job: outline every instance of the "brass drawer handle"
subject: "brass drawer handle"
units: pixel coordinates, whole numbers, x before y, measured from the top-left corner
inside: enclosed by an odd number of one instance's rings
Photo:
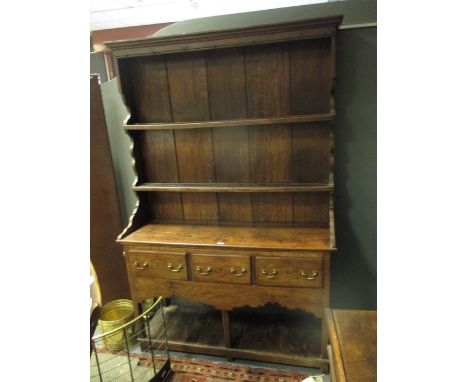
[[[319,274],[318,272],[314,271],[312,273],[308,278],[307,274],[303,271],[301,269],[300,274],[300,275],[308,280],[315,280]]]
[[[265,269],[261,269],[261,273],[267,276],[265,277],[269,279],[276,278],[277,274],[278,276],[278,271],[276,269],[272,269],[271,275],[269,275],[267,271]]]
[[[242,268],[240,272],[242,273],[235,273],[236,271],[235,272],[235,267],[230,267],[229,270],[232,273],[234,273],[234,276],[239,277],[243,276],[247,271],[245,268]]]
[[[147,261],[143,262],[142,266],[141,264],[140,266],[138,261],[135,261],[134,263],[134,267],[140,270],[143,270],[147,268],[148,267],[148,263]]]
[[[206,271],[203,271],[200,266],[197,266],[196,268],[196,272],[197,270],[201,275],[206,276],[212,271],[211,265],[210,267],[209,265],[206,269]]]
[[[175,267],[171,264],[173,263],[168,263],[167,267],[173,272],[179,272],[183,269],[183,265],[181,264],[180,263],[176,269],[173,268]]]

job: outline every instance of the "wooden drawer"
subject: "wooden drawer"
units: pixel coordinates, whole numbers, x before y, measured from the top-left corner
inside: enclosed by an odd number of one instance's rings
[[[192,279],[195,281],[228,283],[243,284],[250,284],[251,280],[250,261],[250,256],[222,255],[193,254],[190,256],[191,262]]]
[[[256,257],[256,284],[260,285],[277,286],[306,287],[322,287],[323,273],[323,263],[321,259],[300,258],[288,257],[290,258],[274,257]]]
[[[149,251],[131,251],[127,256],[127,263],[128,269],[135,277],[152,277],[179,280],[187,280],[186,253],[155,252]]]

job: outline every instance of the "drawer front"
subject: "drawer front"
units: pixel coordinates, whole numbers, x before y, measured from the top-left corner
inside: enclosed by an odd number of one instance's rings
[[[272,257],[256,257],[256,284],[260,285],[275,286],[306,287],[322,287],[323,277],[323,263],[321,259],[300,258],[288,257],[290,258]]]
[[[191,262],[191,268],[192,278],[194,281],[227,283],[244,284],[251,284],[250,256],[220,255],[193,254],[190,256]]]
[[[186,253],[174,253],[154,252],[150,251],[144,252],[139,252],[133,251],[129,254],[127,254],[128,270],[136,277],[152,277],[179,280],[187,280]]]

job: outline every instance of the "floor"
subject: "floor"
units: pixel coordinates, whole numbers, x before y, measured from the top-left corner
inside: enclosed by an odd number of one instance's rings
[[[296,366],[281,364],[237,359],[228,362],[224,357],[221,357],[206,355],[190,353],[175,352],[171,351],[170,356],[182,357],[190,359],[196,359],[216,362],[234,364],[251,367],[267,368],[285,370],[298,372],[310,374],[312,376],[322,376],[324,382],[329,382],[329,376],[322,374],[319,369]]]
[[[247,360],[239,359],[235,359],[229,362],[223,357],[191,353],[169,351],[170,357],[181,357],[189,359],[201,360],[240,365],[244,366],[253,367],[276,369],[299,372],[311,375],[312,376],[322,376],[322,382],[329,382],[329,376],[322,374],[319,369],[296,366],[281,364]],[[129,350],[134,353],[140,353],[141,351],[139,346],[136,344]],[[99,327],[96,327],[95,336],[99,335],[100,333]],[[98,347],[103,347],[103,344],[99,344]]]

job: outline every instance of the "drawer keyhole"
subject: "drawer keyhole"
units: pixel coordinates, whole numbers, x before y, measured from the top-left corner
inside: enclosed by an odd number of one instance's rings
[[[266,275],[266,278],[270,279],[274,278],[278,275],[278,271],[276,269],[272,269],[271,274],[268,274],[267,270],[265,269],[261,269],[261,273],[264,275]]]

